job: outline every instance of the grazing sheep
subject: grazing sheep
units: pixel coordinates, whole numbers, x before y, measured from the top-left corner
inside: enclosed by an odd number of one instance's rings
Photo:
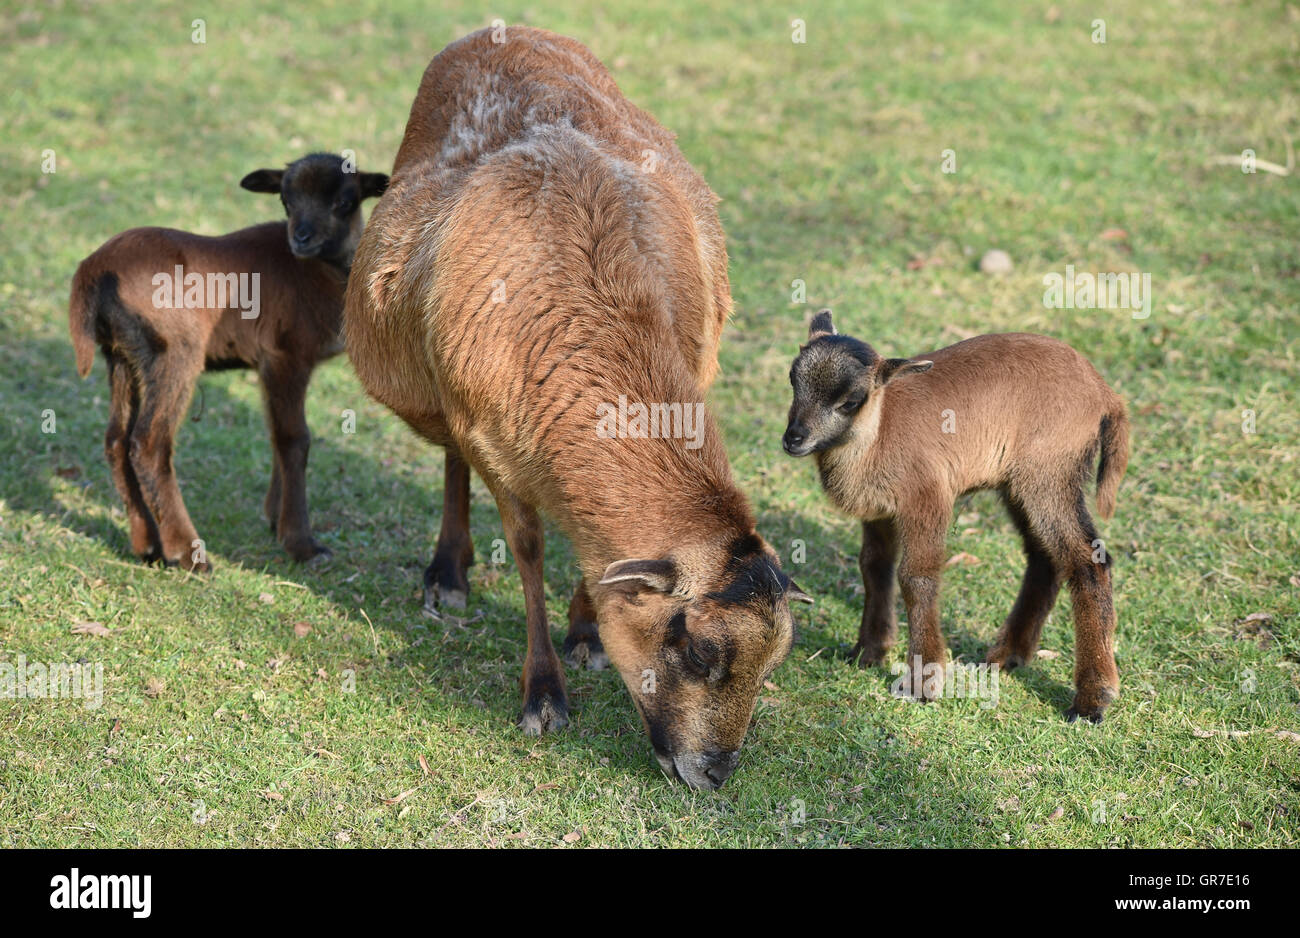
[[[1076,640],[1075,699],[1068,715],[1099,721],[1120,687],[1112,649],[1116,618],[1112,600],[1110,563],[1086,506],[1084,489],[1098,455],[1097,504],[1102,517],[1110,517],[1128,458],[1129,425],[1125,404],[1080,354],[1059,340],[1028,334],[982,335],[914,359],[883,359],[866,343],[836,333],[829,309],[815,317],[790,374],[794,395],[782,446],[794,457],[815,453],[822,484],[836,507],[864,522],[860,566],[866,594],[860,637],[852,655],[865,667],[879,664],[895,640],[893,580],[897,555],[902,554],[897,573],[909,619],[908,669],[901,686],[909,696],[930,700],[941,695],[945,646],[939,627],[939,586],[946,533],[957,497],[986,488],[999,491],[1023,538],[1028,563],[1020,593],[988,656],[988,661],[1011,669],[1032,659],[1044,624],[1063,582],[1068,580],[1073,600]]]
[[[200,374],[206,370],[253,367],[259,373],[274,450],[273,474],[263,507],[272,529],[294,560],[330,555],[313,537],[308,517],[305,484],[309,437],[304,408],[306,389],[316,363],[343,350],[340,329],[346,279],[362,229],[361,199],[382,194],[388,178],[383,174],[350,172],[341,156],[312,153],[281,170],[259,169],[240,181],[245,190],[279,194],[289,220],[258,225],[215,238],[164,228],[135,228],[116,235],[80,263],[73,280],[68,318],[80,376],[89,375],[97,343],[108,365],[112,409],[104,446],[116,486],[126,505],[133,551],[143,559],[205,572],[212,568],[180,494],[172,463],[174,439]]]
[[[730,307],[725,244],[712,193],[679,152],[670,134],[624,98],[603,65],[579,42],[542,30],[513,27],[477,32],[443,49],[424,73],[386,195],[377,206],[357,253],[345,311],[348,352],[366,389],[447,454],[447,502],[434,570],[443,559],[450,589],[463,597],[469,556],[466,505],[469,466],[478,472],[494,495],[523,587],[528,636],[520,727],[534,735],[567,723],[565,680],[548,628],[542,571],[544,511],[573,542],[583,576],[571,608],[568,647],[606,655],[631,690],[662,768],[694,787],[718,788],[732,772],[764,680],[789,652],[794,634],[789,601],[807,599],[782,572],[774,552],[756,533],[753,512],[733,481],[719,433],[701,398],[715,371],[718,336]],[[600,425],[622,401],[700,417],[691,434],[643,434]]]

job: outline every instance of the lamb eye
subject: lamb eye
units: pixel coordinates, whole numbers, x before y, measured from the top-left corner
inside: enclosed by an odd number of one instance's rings
[[[709,669],[706,663],[697,652],[693,645],[688,645],[686,652],[689,662],[698,670],[707,675]]]
[[[851,414],[857,411],[865,401],[865,397],[856,397],[845,401],[838,406],[837,410],[844,414]]]
[[[355,207],[355,203],[350,199],[338,203],[335,210],[341,215],[347,215],[351,213]]]

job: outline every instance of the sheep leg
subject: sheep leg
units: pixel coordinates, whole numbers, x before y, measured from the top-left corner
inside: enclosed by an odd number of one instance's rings
[[[279,458],[273,447],[272,458],[272,471],[267,493],[264,499],[263,514],[269,525],[271,533],[277,533],[282,494],[282,478]]]
[[[1054,605],[1063,581],[1049,554],[1031,528],[1023,507],[1008,498],[1007,505],[1013,519],[1022,536],[1027,563],[1020,590],[1012,609],[987,655],[987,662],[1008,669],[1016,668],[1032,660],[1038,646],[1043,626]]]
[[[544,541],[542,523],[535,509],[519,501],[513,494],[494,490],[507,541],[520,573],[525,603],[527,631],[527,648],[522,684],[524,703],[519,725],[526,735],[534,736],[566,726],[568,710],[564,676],[560,661],[551,640],[547,619],[543,573]]]
[[[1073,511],[1064,511],[1056,526],[1059,530],[1071,531],[1065,524],[1072,520],[1072,533],[1061,538],[1053,558],[1058,567],[1067,571],[1074,613],[1075,639],[1075,698],[1066,716],[1072,722],[1081,716],[1095,723],[1102,721],[1106,707],[1118,697],[1119,678],[1114,656],[1114,638],[1117,622],[1112,591],[1112,581],[1109,557],[1099,539],[1086,505],[1083,490],[1076,490],[1070,499],[1061,504],[1072,506]]]
[[[610,663],[599,637],[596,610],[584,581],[580,578],[569,606],[569,618],[570,626],[562,648],[565,661],[571,668],[580,669],[585,664],[588,670],[604,670]]]
[[[445,477],[441,526],[433,558],[424,575],[424,606],[426,611],[436,616],[439,605],[462,609],[467,605],[469,586],[467,570],[474,562],[473,545],[469,529],[469,499],[470,467],[454,446],[444,446],[445,458]]]
[[[863,540],[859,560],[865,595],[861,627],[857,643],[850,652],[850,660],[856,660],[862,668],[874,667],[882,663],[888,651],[896,642],[897,628],[894,605],[895,595],[895,571],[898,547],[897,536],[892,519],[863,522]]]
[[[133,552],[148,564],[163,557],[161,537],[156,523],[143,499],[139,483],[129,459],[129,442],[135,423],[140,401],[130,368],[122,360],[109,356],[107,360],[111,398],[110,421],[105,437],[105,451],[116,487],[126,507]]]
[[[211,567],[181,495],[173,464],[174,437],[189,400],[203,363],[173,358],[169,353],[154,358],[145,369],[141,405],[129,436],[128,449],[129,462],[138,480],[143,499],[158,526],[164,561],[169,565],[179,564],[184,569],[207,573]]]
[[[946,644],[940,631],[939,598],[947,522],[951,514],[951,504],[933,497],[902,516],[902,554],[898,577],[902,595],[908,611],[909,629],[908,661],[898,686],[902,695],[924,701],[932,701],[942,696],[946,658]]]
[[[1085,502],[1081,483],[1073,482],[1055,491],[1036,494],[1034,503],[1026,502],[1025,506],[1033,531],[1051,557],[1054,566],[1069,583],[1074,616],[1075,640],[1075,697],[1066,718],[1072,722],[1081,716],[1093,722],[1101,722],[1106,708],[1118,695],[1119,680],[1113,652],[1116,614],[1113,602],[1109,558],[1101,545]]]
[[[1066,717],[1072,722],[1081,716],[1095,723],[1103,719],[1105,709],[1118,697],[1119,679],[1113,651],[1116,620],[1108,563],[1079,562],[1070,575],[1070,588],[1075,614],[1075,679],[1076,695]]]
[[[333,554],[314,539],[309,519],[306,489],[306,473],[310,442],[310,436],[305,415],[305,398],[311,371],[290,363],[274,363],[262,366],[261,373],[276,464],[278,468],[281,488],[276,526],[277,537],[291,557],[298,561],[309,561],[318,558],[327,559]],[[272,487],[276,484],[273,470]]]

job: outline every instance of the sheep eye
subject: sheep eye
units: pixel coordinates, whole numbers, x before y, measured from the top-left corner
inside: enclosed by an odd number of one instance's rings
[[[697,669],[707,676],[709,669],[707,665],[696,651],[693,645],[688,645],[686,652],[689,662]]]
[[[865,401],[865,397],[849,399],[837,406],[837,410],[844,414],[851,414],[857,411]]]
[[[336,207],[336,211],[341,215],[346,215],[351,213],[355,207],[355,203],[351,199],[340,202]]]

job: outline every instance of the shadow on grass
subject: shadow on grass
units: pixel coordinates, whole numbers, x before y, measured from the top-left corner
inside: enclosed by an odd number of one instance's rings
[[[368,605],[376,625],[404,636],[425,626],[435,630],[449,625],[420,616],[420,600],[409,598],[430,558],[441,493],[359,455],[335,434],[313,434],[308,473],[309,511],[319,537],[336,555],[320,567],[297,564],[283,551],[262,515],[262,502],[270,475],[271,447],[260,407],[231,393],[230,386],[243,372],[203,376],[177,438],[175,462],[187,508],[212,557],[218,581],[224,569],[260,572],[300,585],[357,618]],[[0,426],[0,442],[22,463],[6,476],[4,496],[10,510],[35,513],[106,547],[120,563],[140,562],[132,553],[123,508],[102,450],[109,396],[101,357],[86,382],[77,380],[68,344],[51,340],[29,340],[0,348],[0,400],[25,402],[27,413]],[[470,607],[482,616],[478,629],[448,628],[452,659],[471,654],[474,636],[495,632],[498,642],[518,642],[517,668],[523,668],[523,615],[489,590],[479,590]],[[486,555],[484,534],[500,528],[494,505],[476,496],[470,509],[481,571]],[[483,700],[503,722],[517,719],[518,700],[485,693]],[[412,657],[436,678],[443,660],[425,644]],[[78,487],[81,498],[103,510],[67,506],[60,493],[68,484]],[[428,474],[441,480],[441,450],[428,446]],[[55,433],[42,433],[40,415],[48,410],[55,414]],[[395,614],[376,615],[377,604],[397,597]],[[569,556],[551,549],[547,571]],[[508,624],[518,621],[518,630],[507,638]],[[403,523],[419,525],[422,533],[405,530]]]
[[[421,445],[430,486],[332,434],[314,434],[308,482],[312,521],[336,557],[321,568],[296,565],[281,551],[260,512],[272,456],[259,407],[231,393],[230,378],[203,378],[203,418],[181,430],[176,455],[187,505],[218,566],[217,583],[223,567],[267,574],[303,586],[357,623],[363,619],[401,639],[398,650],[369,659],[377,691],[394,699],[412,692],[405,677],[412,668],[434,687],[419,696],[418,708],[469,725],[487,720],[500,734],[513,733],[520,706],[517,678],[522,669],[525,645],[524,620],[514,566],[490,564],[491,542],[501,534],[495,505],[475,480],[470,522],[478,561],[471,571],[472,592],[465,620],[434,620],[421,614],[421,574],[429,560],[441,497],[441,458],[436,448]],[[133,562],[124,520],[109,513],[121,507],[101,450],[108,396],[100,364],[87,382],[77,382],[65,344],[49,341],[28,343],[20,355],[25,367],[13,370],[10,352],[0,353],[0,395],[59,412],[59,433],[33,440],[30,421],[7,423],[7,449],[26,456],[6,496],[10,509],[37,513],[106,546],[121,562]],[[543,744],[590,765],[607,759],[635,778],[672,787],[653,764],[640,722],[616,672],[567,672],[572,724]],[[964,796],[938,788],[891,743],[890,716],[865,703],[860,711],[838,713],[834,719],[866,735],[862,751],[849,754],[847,768],[929,803],[945,816],[971,817],[978,811]],[[565,607],[579,576],[567,541],[548,525],[546,572],[549,608]],[[856,635],[837,633],[827,613],[810,619],[797,610],[804,630],[801,646],[840,648],[814,668],[852,667],[841,656]],[[839,544],[843,531],[794,513],[759,508],[759,528],[766,533],[799,531],[825,545]],[[59,469],[79,471],[70,482],[103,511],[69,509],[59,496]],[[744,761],[757,763],[773,730],[761,706]],[[836,571],[829,566],[801,573],[802,586],[833,596]],[[799,763],[812,769],[804,779],[783,779],[782,784],[815,786],[824,770],[815,752],[803,752]],[[968,632],[952,634],[958,653],[972,653],[983,643]],[[1057,703],[1061,689],[1030,673],[1033,686]],[[308,668],[331,664],[331,651],[318,647]],[[273,644],[283,633],[263,625],[261,639]],[[227,633],[236,643],[243,625],[226,621]],[[753,822],[738,815],[727,823],[744,830]],[[518,747],[523,753],[540,743],[518,736]],[[836,830],[826,829],[825,842],[836,842]],[[766,753],[784,762],[791,752]],[[556,616],[552,626],[561,631],[565,620]],[[873,749],[871,733],[886,741]]]
[[[858,627],[864,602],[856,560],[860,544],[857,525],[830,525],[789,511],[762,511],[758,528],[766,533],[788,539],[796,533],[810,545],[817,544],[821,554],[829,559],[816,567],[812,564],[795,574],[802,586],[811,591],[820,603],[842,606],[844,612],[833,617],[841,623],[847,618],[851,625],[836,624],[830,615],[795,616],[800,620],[800,647],[825,648],[820,659],[837,668],[858,668],[849,656],[858,638]],[[942,632],[954,661],[969,665],[983,663],[992,643],[991,636],[980,635],[951,613],[958,586],[948,576],[941,585],[940,611]],[[1073,700],[1073,687],[1056,681],[1031,663],[1000,675],[1000,680],[1018,680],[1042,701],[1063,713]],[[896,590],[895,609],[898,631],[894,647],[883,665],[862,670],[869,675],[878,675],[883,690],[890,691],[898,676],[892,669],[905,661],[909,634],[907,611]],[[1022,566],[1015,567],[1016,585],[996,600],[1009,612],[1016,598]],[[1070,613],[1069,599],[1063,594],[1054,607],[1058,615]],[[988,564],[980,568],[987,577],[992,571]],[[844,581],[852,582],[852,591],[844,591]]]

